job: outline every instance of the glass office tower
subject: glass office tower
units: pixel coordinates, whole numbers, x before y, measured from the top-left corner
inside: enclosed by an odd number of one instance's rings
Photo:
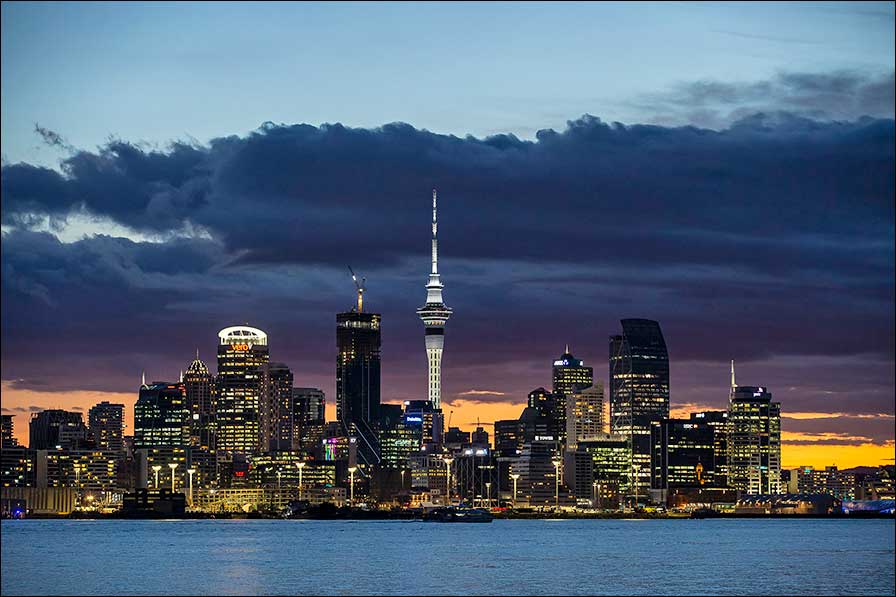
[[[611,433],[625,435],[630,445],[632,489],[633,495],[645,495],[650,484],[651,452],[650,438],[652,423],[669,417],[669,364],[667,348],[658,322],[645,319],[625,319],[621,321],[623,334],[610,337],[609,355],[611,426]]]

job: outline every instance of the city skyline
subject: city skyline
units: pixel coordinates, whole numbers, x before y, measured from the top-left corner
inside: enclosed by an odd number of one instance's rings
[[[422,89],[400,102],[391,84],[372,92],[347,61],[324,54],[318,62],[302,46],[253,46],[300,58],[307,80],[340,80],[309,94],[293,83],[275,83],[280,70],[225,51],[212,60],[184,34],[190,24],[208,17],[207,7],[183,4],[182,21],[161,22],[170,4],[149,12],[145,7],[82,6],[82,11],[3,3],[2,413],[16,415],[20,436],[32,411],[55,406],[84,412],[101,401],[125,404],[128,418],[142,373],[168,382],[188,367],[197,348],[206,364],[215,359],[215,332],[245,322],[270,334],[272,355],[291,366],[297,387],[319,387],[326,393],[329,420],[335,418],[333,314],[354,306],[355,288],[345,266],[350,265],[367,279],[364,308],[382,315],[382,403],[397,403],[427,396],[427,354],[420,347],[421,279],[429,269],[429,193],[437,187],[442,225],[440,273],[450,285],[446,300],[456,310],[441,368],[442,404],[458,426],[517,417],[531,389],[550,386],[551,365],[567,344],[609,386],[607,342],[622,318],[661,321],[668,346],[671,416],[724,408],[728,399],[728,362],[734,358],[744,384],[767,387],[782,404],[784,466],[890,464],[894,461],[893,5],[885,3],[852,5],[777,4],[774,20],[760,6],[753,11],[715,5],[693,7],[704,19],[702,36],[686,7],[653,5],[648,21],[669,20],[661,40],[647,40],[631,5],[562,6],[546,17],[572,23],[565,39],[554,39],[564,67],[531,60],[529,70],[499,66],[517,64],[505,31],[486,41],[508,49],[496,52],[494,69],[481,65],[469,47],[452,54],[441,39],[433,45],[430,64],[411,61],[397,45],[384,51],[411,75],[400,88]],[[142,65],[155,34],[172,34],[174,51],[158,57],[160,68],[178,72],[177,59],[195,66],[199,82],[174,77],[188,90],[221,84],[220,57],[257,68],[237,69],[235,82],[264,81],[259,97],[244,98],[245,111],[215,109],[201,115],[193,103],[170,106],[175,95],[168,79],[147,72],[141,96],[109,106],[108,90],[118,88],[129,57]],[[436,17],[478,16],[460,36],[473,35],[495,16],[490,6],[395,8],[396,26],[406,28],[408,43],[420,42]],[[358,26],[339,29],[347,14],[319,5],[277,7],[283,23],[311,29],[323,21],[352,41]],[[613,18],[620,30],[642,40],[636,52],[613,65],[613,36],[590,35]],[[34,92],[47,84],[27,72],[54,73],[67,81],[55,95],[53,111]],[[103,51],[102,69],[79,66],[63,74],[64,48],[90,58]],[[496,104],[461,91],[495,87],[511,97]],[[40,41],[58,37],[44,68],[34,67]],[[345,85],[356,83],[355,110],[334,99]],[[514,16],[528,32],[538,4],[519,7]],[[242,25],[233,12],[214,17],[223,32]],[[635,76],[629,61],[655,54],[651,67]],[[534,96],[514,98],[525,80]],[[121,25],[101,34],[96,22]],[[724,58],[737,61],[736,78]]]
[[[893,594],[896,533],[896,3],[884,0],[445,2],[7,0],[0,3],[0,512],[2,520],[2,595],[380,594],[384,595],[745,594],[792,595]]]

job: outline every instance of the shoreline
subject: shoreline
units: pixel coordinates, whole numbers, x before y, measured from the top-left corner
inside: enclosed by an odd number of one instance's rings
[[[2,520],[314,520],[351,521],[398,520],[423,522],[422,516],[415,512],[391,511],[369,511],[359,510],[348,512],[335,512],[327,514],[310,514],[287,517],[269,513],[209,513],[199,512],[176,515],[149,512],[135,515],[118,513],[105,514],[89,512],[83,512],[68,514],[40,514],[27,516],[21,519],[6,518]],[[493,514],[495,520],[680,520],[711,519],[715,520],[754,519],[785,520],[804,519],[817,520],[821,519],[840,520],[896,519],[895,515],[875,514],[758,514],[751,513],[702,515],[623,512],[588,513],[554,513],[550,512],[524,513],[509,513],[498,512]]]

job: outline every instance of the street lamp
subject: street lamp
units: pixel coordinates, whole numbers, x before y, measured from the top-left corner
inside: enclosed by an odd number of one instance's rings
[[[175,463],[169,463],[168,465],[171,470],[171,492],[174,493],[175,491],[175,471],[179,464]]]
[[[634,475],[634,500],[633,509],[636,509],[638,505],[639,491],[639,477],[640,467],[637,463],[633,465]]]
[[[348,472],[349,470],[350,476],[350,507],[354,507],[354,499],[353,495],[354,491],[354,474],[358,467],[349,467]]]
[[[489,478],[492,478],[491,470],[495,469],[494,465],[481,465],[478,467],[480,470],[480,490],[485,483],[485,471],[488,470],[489,472]],[[474,506],[475,504],[475,491],[474,493]],[[475,483],[474,486],[475,489]]]
[[[555,468],[555,509],[559,510],[559,490],[560,482],[559,471],[561,463],[560,459],[555,459],[551,461]]]
[[[158,491],[159,485],[159,472],[162,468],[161,465],[153,465],[152,468],[153,471],[155,476],[155,489],[157,489]]]
[[[186,470],[189,476],[189,502],[191,509],[193,506],[193,476],[196,472],[196,469],[192,468]]]
[[[599,489],[600,485],[597,481],[593,481],[592,485],[593,493],[592,508],[597,510],[598,506],[598,501]]]
[[[487,482],[485,483],[486,489],[487,508],[491,508],[490,488],[492,484],[491,482]]]
[[[306,462],[298,462],[297,466],[299,473],[299,499],[301,500],[303,497],[303,470],[306,465]]]
[[[443,457],[446,466],[447,492],[447,505],[451,505],[451,491],[452,487],[451,478],[451,465],[454,459],[449,456]]]
[[[405,478],[406,469],[401,469],[400,473],[401,477],[401,487],[402,491],[404,490],[405,482],[404,480]]]
[[[517,482],[520,476],[521,475],[517,473],[513,473],[509,475],[513,481],[513,508],[516,509],[517,499]]]
[[[81,504],[81,493],[82,495],[80,477],[81,469],[81,465],[78,463],[73,463],[76,480],[76,484],[77,493],[76,491],[77,501],[77,507],[80,508]]]

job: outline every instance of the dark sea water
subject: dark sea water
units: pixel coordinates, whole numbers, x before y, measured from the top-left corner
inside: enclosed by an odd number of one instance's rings
[[[83,594],[92,595],[163,594],[460,594],[464,595],[643,594],[893,595],[894,589],[894,520],[726,520],[499,520],[489,524],[445,524],[404,521],[279,521],[275,520],[167,521],[2,521],[2,595]]]

